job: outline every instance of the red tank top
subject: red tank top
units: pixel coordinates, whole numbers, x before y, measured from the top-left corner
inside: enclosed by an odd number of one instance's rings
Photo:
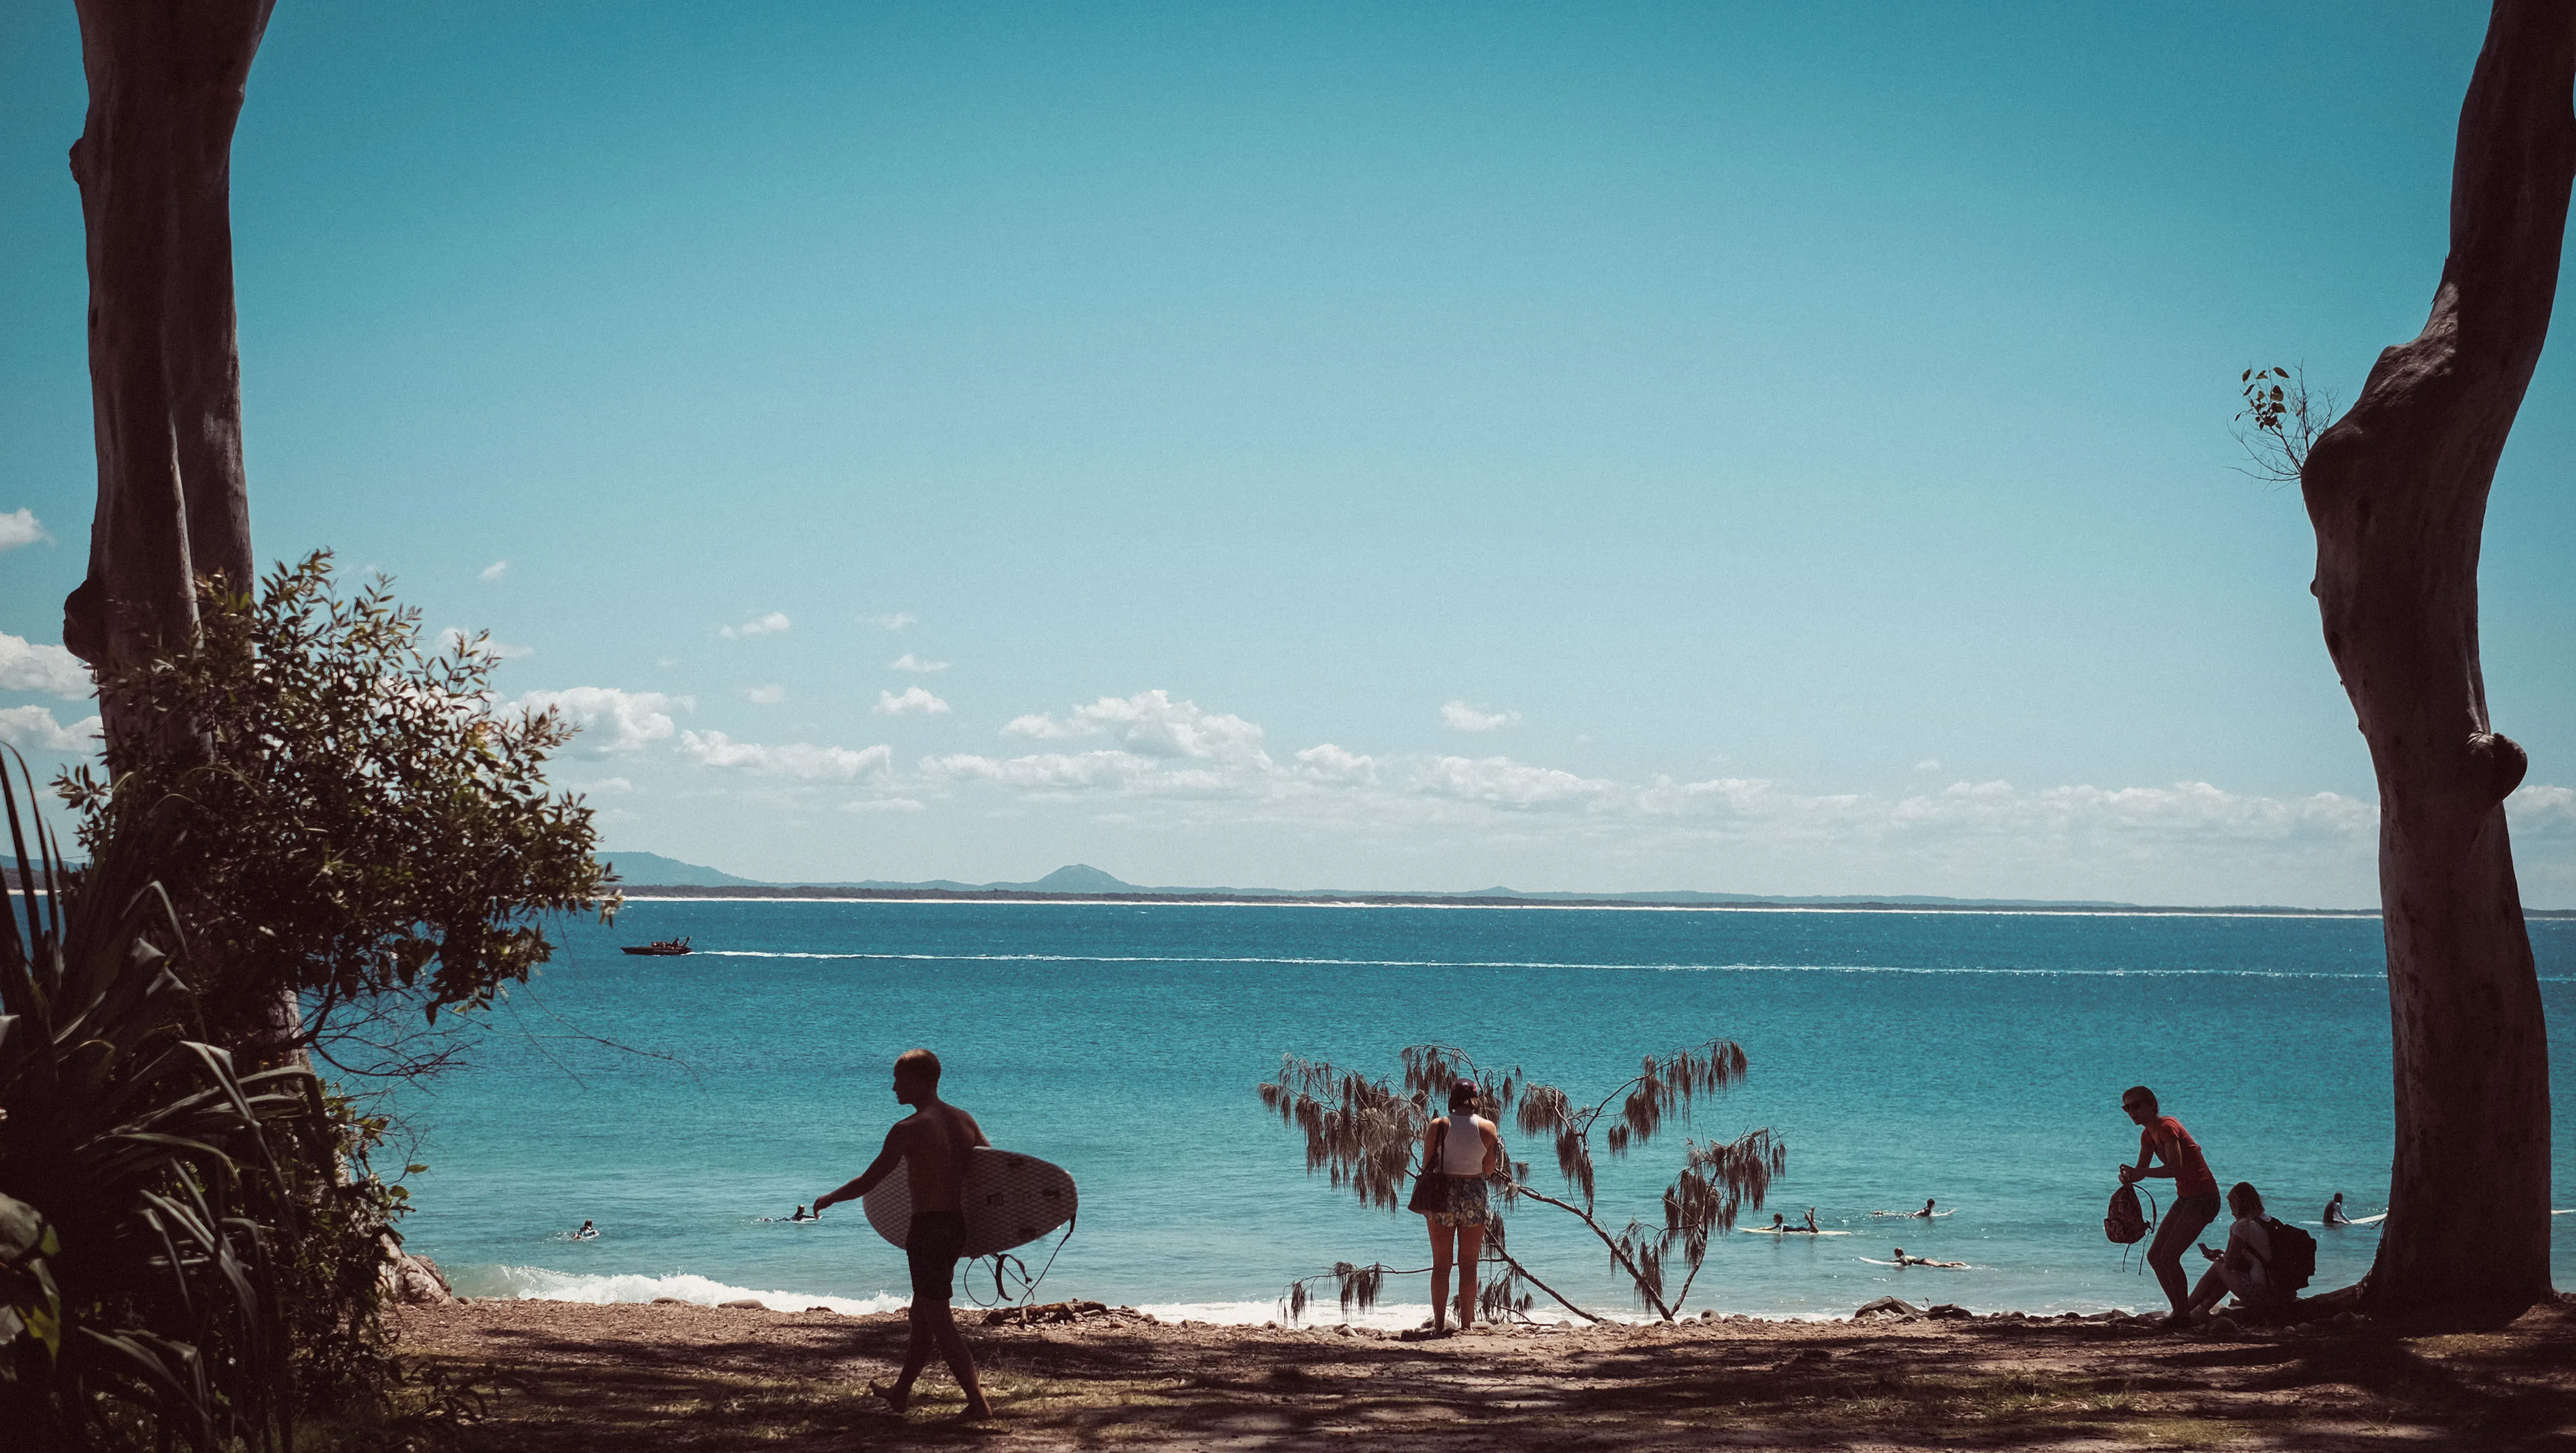
[[[2170,1115],[2157,1119],[2149,1135],[2150,1145],[2155,1147],[2167,1167],[2175,1172],[2177,1196],[2217,1196],[2218,1186],[2205,1161],[2200,1147],[2178,1119]],[[2154,1145],[2161,1138],[2163,1145]]]

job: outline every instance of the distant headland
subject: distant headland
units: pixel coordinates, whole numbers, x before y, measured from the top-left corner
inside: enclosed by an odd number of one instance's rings
[[[1088,864],[1070,864],[1033,881],[972,883],[951,880],[782,883],[754,880],[647,851],[602,852],[629,895],[725,898],[1138,902],[1275,904],[1284,903],[1465,907],[1716,907],[1907,911],[2119,913],[2233,913],[2295,915],[2329,912],[2376,916],[2376,909],[2321,909],[2271,905],[2157,905],[2085,900],[1970,899],[1925,895],[1762,895],[1682,890],[1603,893],[1525,891],[1503,886],[1457,892],[1149,886],[1133,884]],[[2576,910],[2527,910],[2530,917],[2576,917]]]

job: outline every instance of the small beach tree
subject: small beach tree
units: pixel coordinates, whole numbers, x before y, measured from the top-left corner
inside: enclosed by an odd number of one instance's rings
[[[1694,1102],[1732,1087],[1747,1073],[1747,1057],[1735,1042],[1717,1038],[1700,1047],[1644,1057],[1635,1073],[1597,1098],[1580,1099],[1555,1085],[1531,1082],[1517,1066],[1499,1073],[1483,1069],[1465,1050],[1433,1043],[1402,1050],[1400,1084],[1321,1062],[1284,1055],[1278,1076],[1257,1086],[1261,1101],[1304,1136],[1306,1166],[1370,1207],[1394,1211],[1402,1206],[1438,1096],[1459,1079],[1474,1080],[1482,1094],[1479,1112],[1547,1143],[1566,1193],[1556,1196],[1533,1186],[1527,1161],[1511,1161],[1501,1185],[1505,1208],[1525,1199],[1571,1215],[1596,1236],[1642,1306],[1664,1321],[1677,1318],[1704,1264],[1710,1238],[1732,1229],[1742,1210],[1761,1208],[1772,1179],[1786,1171],[1786,1146],[1767,1127],[1724,1141],[1685,1140],[1681,1164],[1661,1196],[1660,1214],[1652,1223],[1632,1217],[1616,1232],[1601,1217],[1596,1199],[1597,1155],[1622,1157],[1651,1143],[1676,1118],[1686,1119]],[[1505,1270],[1482,1294],[1488,1312],[1525,1307],[1524,1281],[1588,1320],[1601,1320],[1554,1290],[1509,1253],[1499,1225],[1485,1243]],[[1341,1263],[1330,1273],[1344,1307],[1372,1305],[1389,1268]],[[1291,1315],[1302,1312],[1316,1277],[1293,1283],[1287,1296]],[[1684,1272],[1678,1289],[1668,1283],[1675,1266]]]

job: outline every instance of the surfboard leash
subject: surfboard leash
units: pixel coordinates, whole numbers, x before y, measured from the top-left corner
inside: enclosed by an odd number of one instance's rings
[[[978,1308],[986,1309],[1010,1305],[1032,1305],[1036,1289],[1047,1274],[1078,1223],[1078,1211],[1067,1222],[1063,1233],[1044,1264],[1033,1276],[1029,1274],[1025,1261],[1009,1252],[995,1253],[992,1259],[996,1292],[994,1302],[982,1302],[970,1288],[968,1298]],[[1007,1288],[1010,1266],[1016,1266],[1023,1286],[1015,1297]]]

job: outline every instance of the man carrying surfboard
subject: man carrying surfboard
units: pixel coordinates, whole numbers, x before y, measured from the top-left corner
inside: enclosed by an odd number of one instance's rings
[[[909,1341],[902,1371],[892,1388],[869,1385],[897,1414],[907,1409],[912,1389],[935,1344],[965,1395],[968,1418],[991,1418],[992,1410],[980,1389],[973,1360],[952,1315],[955,1268],[967,1245],[962,1190],[970,1150],[990,1143],[971,1114],[938,1098],[940,1063],[931,1051],[917,1047],[897,1057],[892,1085],[897,1102],[913,1107],[913,1113],[890,1128],[879,1156],[861,1175],[813,1202],[816,1216],[832,1204],[860,1199],[900,1166],[907,1178],[912,1216],[905,1245],[912,1286]]]

